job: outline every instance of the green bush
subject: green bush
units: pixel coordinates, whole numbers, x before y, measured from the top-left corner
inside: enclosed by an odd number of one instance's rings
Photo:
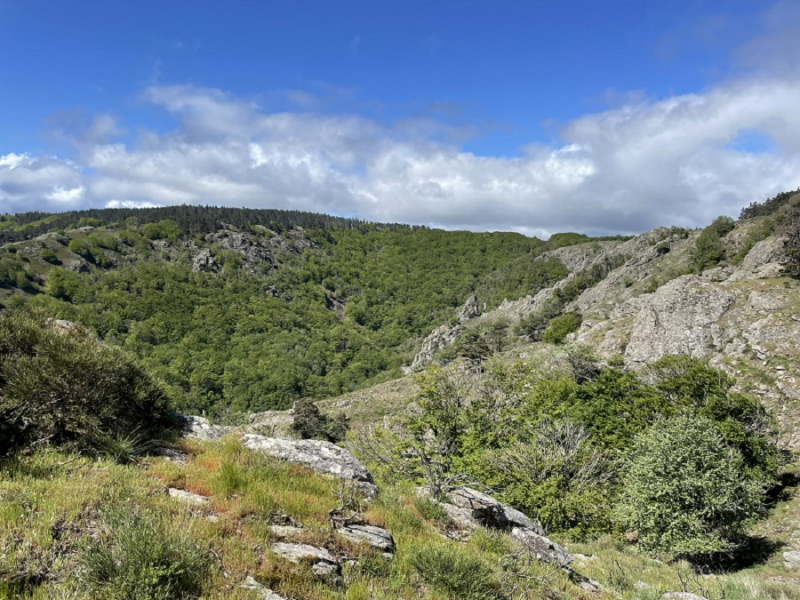
[[[765,495],[763,482],[749,475],[741,453],[727,444],[717,425],[709,419],[688,414],[658,421],[635,438],[623,475],[623,491],[616,513],[618,521],[627,531],[635,532],[640,547],[646,551],[663,552],[694,559],[733,550],[742,541],[746,522],[760,512]]]
[[[158,433],[173,423],[165,390],[141,366],[121,350],[98,343],[87,330],[80,326],[49,320],[42,313],[26,310],[16,310],[0,313],[0,441],[0,455],[36,443],[47,443],[88,449],[101,447],[112,439],[136,434],[144,440]]]
[[[121,512],[106,518],[105,526],[100,536],[89,541],[79,554],[79,562],[83,569],[81,583],[91,593],[109,600],[164,600],[197,598],[201,595],[203,581],[206,576],[209,564],[208,555],[192,541],[186,528],[173,528],[165,517],[159,514],[138,511],[133,513]]]
[[[697,238],[695,248],[692,255],[692,265],[696,273],[699,273],[715,266],[726,258],[726,247],[722,239],[726,235],[735,228],[735,223],[730,217],[724,216],[720,216],[712,222],[712,224],[705,228]]]
[[[345,415],[341,413],[333,418],[323,414],[311,399],[306,398],[298,401],[294,404],[292,430],[302,439],[317,439],[330,441],[335,443],[344,440],[349,426],[349,422]]]
[[[45,248],[40,251],[40,258],[46,262],[50,263],[55,265],[61,262],[56,254],[51,248]]]
[[[169,240],[173,240],[177,239],[181,232],[179,225],[174,220],[167,219],[154,223],[148,223],[141,228],[141,234],[145,237],[151,240],[157,240],[162,239]]]
[[[582,321],[582,316],[578,313],[567,313],[552,320],[543,335],[542,339],[545,343],[560,344],[564,342],[568,334],[572,333],[578,330]]]
[[[503,598],[500,585],[492,568],[482,559],[471,554],[465,549],[442,545],[437,546],[424,546],[417,549],[410,557],[410,562],[419,573],[425,582],[454,600],[487,600]]]
[[[68,246],[69,250],[87,260],[93,260],[89,243],[84,239],[74,239],[69,242]]]

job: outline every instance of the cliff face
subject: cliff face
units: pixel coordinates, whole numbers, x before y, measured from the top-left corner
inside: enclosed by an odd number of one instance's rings
[[[669,354],[683,354],[706,359],[736,378],[740,389],[758,395],[778,418],[785,446],[800,447],[800,384],[796,375],[800,366],[800,282],[783,275],[785,259],[784,239],[774,235],[754,244],[737,266],[725,263],[697,274],[691,274],[698,233],[659,228],[624,242],[587,243],[560,249],[536,259],[555,257],[571,271],[565,279],[535,295],[501,303],[500,308],[458,325],[458,329],[501,319],[514,323],[544,309],[547,302],[592,268],[623,263],[562,307],[564,312],[578,311],[584,316],[581,328],[568,339],[591,346],[601,358],[621,357],[627,369],[638,369]],[[745,253],[749,233],[758,225],[745,220],[722,239],[728,256]],[[448,330],[446,337],[437,329],[437,349],[455,341],[460,331]],[[433,354],[429,351],[418,354],[418,365],[429,361]]]

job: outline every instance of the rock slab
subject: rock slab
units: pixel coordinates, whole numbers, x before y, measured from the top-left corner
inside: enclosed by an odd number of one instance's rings
[[[395,549],[395,543],[392,534],[384,528],[371,525],[361,524],[354,524],[352,525],[347,525],[337,529],[337,533],[349,541],[356,543],[364,543],[383,552],[393,553]]]
[[[561,568],[567,567],[573,560],[573,556],[561,546],[532,530],[516,527],[511,530],[511,537],[523,544],[529,550],[535,555],[537,559]]]
[[[787,552],[784,552],[783,555],[784,566],[788,569],[796,569],[800,568],[800,551],[791,551]]]
[[[307,467],[317,472],[329,475],[346,480],[352,480],[359,491],[369,497],[373,497],[378,492],[370,473],[362,463],[346,450],[330,442],[317,440],[295,440],[276,438],[270,438],[255,434],[245,434],[242,439],[245,446],[251,450],[256,451],[280,460]]]

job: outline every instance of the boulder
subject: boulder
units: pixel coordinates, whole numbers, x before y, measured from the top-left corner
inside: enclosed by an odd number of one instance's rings
[[[229,432],[231,428],[222,426],[212,425],[206,418],[197,416],[179,416],[182,422],[183,432],[185,437],[207,441],[219,439]]]
[[[240,586],[241,588],[251,590],[257,594],[264,600],[287,600],[285,597],[278,594],[256,581],[253,577],[248,575],[245,579],[244,583]]]
[[[271,438],[255,434],[245,434],[242,439],[247,448],[290,463],[305,466],[317,472],[333,476],[341,479],[353,481],[357,489],[368,497],[373,497],[377,492],[372,476],[362,463],[346,450],[330,442],[318,440],[298,440]]]
[[[283,525],[270,525],[269,528],[270,533],[279,539],[296,538],[300,536],[304,532],[303,528],[299,527]]]
[[[326,562],[334,565],[338,564],[335,558],[326,549],[313,546],[306,544],[298,544],[278,542],[272,545],[272,551],[279,556],[291,562],[298,564],[305,561],[321,562]]]
[[[540,535],[544,535],[544,531],[539,524],[511,506],[505,505],[488,495],[463,485],[449,493],[452,504],[462,509],[470,511],[472,517],[483,526],[506,530],[510,530],[516,527],[530,530]]]
[[[795,569],[800,568],[800,551],[789,551],[783,553],[783,558],[784,566],[788,569]]]
[[[559,545],[545,537],[529,529],[514,527],[511,531],[511,537],[523,544],[539,560],[561,568],[567,567],[573,560],[573,556],[565,549]]]
[[[187,491],[174,488],[168,488],[167,493],[170,497],[175,498],[187,504],[200,505],[208,504],[210,498]]]
[[[672,600],[706,600],[706,598],[692,593],[686,592],[666,592],[660,597],[662,598]]]
[[[351,525],[346,525],[336,530],[339,535],[352,542],[366,544],[385,553],[393,553],[395,549],[395,543],[392,534],[383,528],[372,525],[360,524],[355,524]]]

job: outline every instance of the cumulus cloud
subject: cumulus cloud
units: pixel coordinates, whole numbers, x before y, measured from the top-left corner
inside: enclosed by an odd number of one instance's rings
[[[0,210],[63,209],[89,205],[143,206],[185,203],[287,208],[357,216],[371,220],[417,223],[453,228],[514,230],[540,236],[567,230],[600,233],[637,232],[662,224],[702,226],[721,213],[735,216],[744,204],[800,185],[800,77],[751,77],[727,82],[700,93],[654,101],[633,97],[619,108],[577,118],[563,126],[558,145],[531,145],[517,158],[482,156],[461,150],[458,133],[425,116],[388,125],[354,115],[329,116],[306,112],[269,112],[256,103],[218,90],[185,86],[154,86],[142,93],[142,100],[165,110],[177,125],[166,133],[142,130],[133,142],[118,141],[123,129],[109,116],[101,115],[68,136],[81,166],[53,157],[10,154],[0,158]],[[743,132],[769,141],[767,151],[740,143]]]

